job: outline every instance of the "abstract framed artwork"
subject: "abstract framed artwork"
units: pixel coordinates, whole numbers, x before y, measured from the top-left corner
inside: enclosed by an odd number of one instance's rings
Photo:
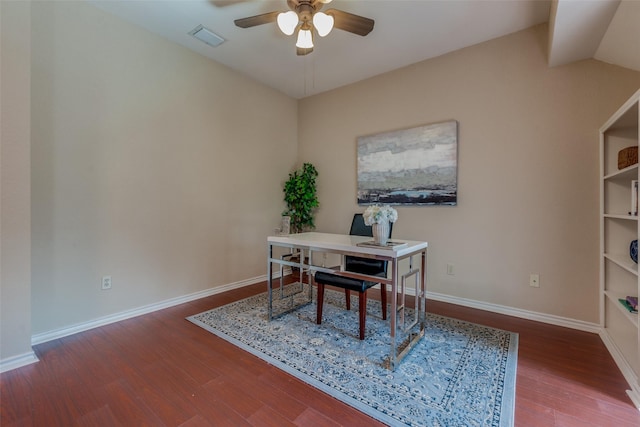
[[[458,123],[454,120],[356,138],[357,139],[357,177],[358,181],[357,198],[358,204],[363,205],[380,203],[385,204],[414,206],[425,205],[457,205],[457,147]]]

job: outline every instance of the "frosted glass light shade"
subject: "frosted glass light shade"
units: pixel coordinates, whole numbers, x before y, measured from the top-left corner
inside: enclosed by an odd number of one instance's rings
[[[280,29],[283,33],[287,35],[291,35],[294,33],[295,29],[298,24],[299,20],[298,15],[293,11],[290,11],[278,14],[277,19],[277,23]]]
[[[333,27],[334,23],[334,19],[333,17],[322,12],[317,12],[313,17],[313,24],[317,31],[319,36],[323,37],[330,33]]]
[[[298,39],[297,37],[296,47],[308,49],[309,48],[313,48],[312,34],[310,30],[304,30],[300,29],[298,33]]]

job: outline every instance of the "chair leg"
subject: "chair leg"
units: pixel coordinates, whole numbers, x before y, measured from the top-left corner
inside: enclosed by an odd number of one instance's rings
[[[364,340],[365,338],[366,311],[367,295],[367,290],[359,293],[359,336],[360,340]]]
[[[346,289],[345,288],[346,308],[348,310],[352,309],[351,308],[350,299],[350,290]]]
[[[323,305],[324,295],[324,284],[316,282],[317,286],[317,324],[321,324],[322,320]]]
[[[381,288],[381,294],[382,312],[382,316],[383,320],[387,320],[387,299],[386,284],[382,283],[380,284]]]

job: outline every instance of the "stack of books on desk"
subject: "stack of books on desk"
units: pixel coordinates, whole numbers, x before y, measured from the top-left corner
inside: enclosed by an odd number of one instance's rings
[[[394,240],[388,240],[386,245],[380,244],[372,240],[364,242],[360,243],[357,243],[357,246],[366,247],[370,247],[388,249],[394,249],[401,248],[408,245],[406,244],[408,243]]]

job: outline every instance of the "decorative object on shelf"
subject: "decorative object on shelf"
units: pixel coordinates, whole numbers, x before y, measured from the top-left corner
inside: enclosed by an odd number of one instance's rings
[[[623,149],[618,152],[618,169],[623,169],[638,163],[638,146],[631,146]]]
[[[381,245],[386,245],[389,237],[390,228],[390,224],[396,221],[398,217],[397,210],[388,205],[373,205],[368,207],[367,207],[363,214],[365,224],[371,226],[374,242]]]
[[[630,302],[626,299],[619,298],[618,300],[623,307],[631,313],[636,313],[638,312],[637,307],[635,310],[632,306]]]
[[[357,204],[362,205],[381,203],[397,205],[427,206],[432,205],[448,205],[453,206],[457,204],[457,164],[458,122],[454,120],[437,123],[406,129],[358,137],[357,142]]]
[[[283,190],[285,195],[284,200],[287,205],[287,210],[282,214],[290,217],[290,225],[292,233],[299,233],[306,229],[311,229],[315,228],[314,219],[315,210],[319,205],[317,194],[316,180],[318,173],[314,166],[309,163],[304,163],[301,168],[289,174],[289,178],[285,184]]]
[[[638,240],[636,239],[631,242],[629,251],[631,259],[637,264],[638,262]]]
[[[639,187],[638,184],[638,180],[632,180],[631,183],[631,211],[628,213],[633,216],[637,216],[638,214],[638,191]]]

